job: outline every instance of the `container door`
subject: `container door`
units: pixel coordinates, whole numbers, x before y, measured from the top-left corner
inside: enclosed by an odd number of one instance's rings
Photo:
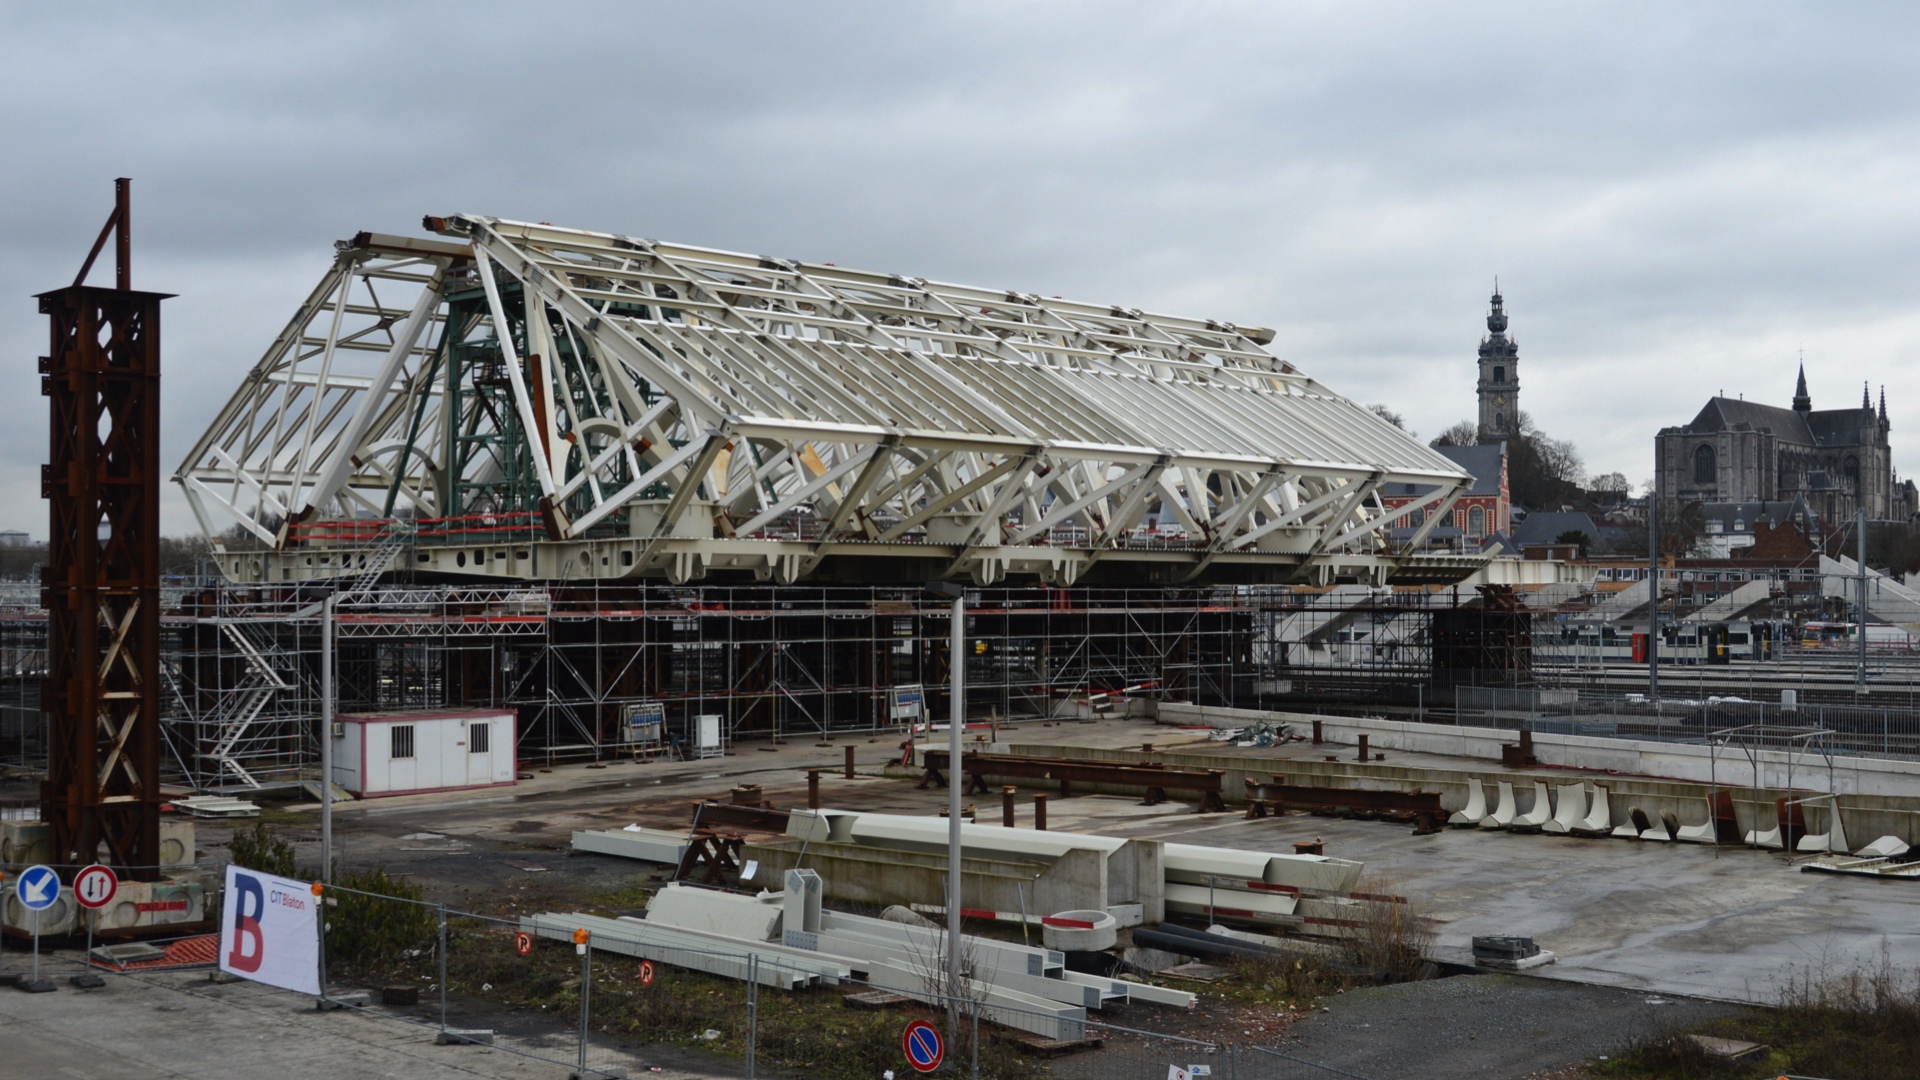
[[[493,720],[487,719],[467,722],[465,745],[467,764],[466,777],[469,784],[489,784],[493,782]]]

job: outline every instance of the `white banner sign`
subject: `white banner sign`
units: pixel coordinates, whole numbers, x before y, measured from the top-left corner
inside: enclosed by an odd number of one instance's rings
[[[321,899],[313,894],[310,883],[283,878],[228,865],[222,909],[218,965],[223,972],[301,993],[319,995],[317,911]]]

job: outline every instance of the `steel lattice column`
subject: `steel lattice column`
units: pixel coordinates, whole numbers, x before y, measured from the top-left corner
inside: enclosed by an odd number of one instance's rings
[[[51,350],[41,361],[43,391],[50,399],[51,460],[43,469],[42,490],[50,509],[50,543],[41,599],[49,617],[49,671],[41,705],[50,717],[50,767],[43,793],[43,814],[50,823],[55,862],[89,864],[104,841],[108,860],[137,881],[157,878],[159,859],[158,578],[160,303],[166,295],[77,285],[38,296],[41,311],[51,319]]]

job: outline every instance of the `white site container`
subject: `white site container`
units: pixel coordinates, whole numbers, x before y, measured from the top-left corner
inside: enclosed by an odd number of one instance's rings
[[[337,718],[334,733],[333,782],[360,798],[512,785],[516,780],[515,715],[512,711],[486,710],[482,711],[426,711],[343,715]]]

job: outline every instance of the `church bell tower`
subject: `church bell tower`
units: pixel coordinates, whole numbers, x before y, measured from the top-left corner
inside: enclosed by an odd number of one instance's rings
[[[1478,438],[1483,445],[1514,439],[1519,429],[1517,342],[1507,336],[1508,320],[1503,307],[1503,299],[1496,283],[1486,324],[1489,332],[1479,346],[1478,375]]]

